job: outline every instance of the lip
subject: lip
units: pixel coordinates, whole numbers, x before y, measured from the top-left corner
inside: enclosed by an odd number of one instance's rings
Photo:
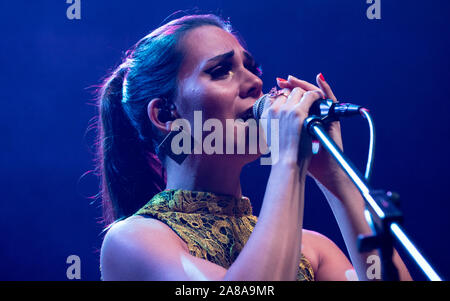
[[[244,122],[248,120],[249,119],[254,118],[253,113],[253,106],[251,106],[240,114],[239,113],[238,118],[242,119]]]

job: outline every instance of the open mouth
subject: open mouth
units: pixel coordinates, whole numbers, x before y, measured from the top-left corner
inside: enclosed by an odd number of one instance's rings
[[[242,112],[244,113],[239,114],[238,118],[243,120],[245,122],[250,119],[254,118],[253,113],[253,107],[248,108],[246,111]]]

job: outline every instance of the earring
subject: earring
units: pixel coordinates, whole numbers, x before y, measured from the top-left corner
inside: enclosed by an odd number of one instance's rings
[[[181,129],[177,131],[170,131],[165,137],[162,141],[162,142],[157,145],[155,150],[158,157],[162,162],[164,155],[166,155],[173,159],[173,160],[179,164],[180,164],[184,161],[187,156],[187,154],[174,154],[171,148],[171,144],[172,140],[175,136],[181,132]]]

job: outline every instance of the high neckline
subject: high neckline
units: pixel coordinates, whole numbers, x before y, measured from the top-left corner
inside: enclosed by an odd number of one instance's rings
[[[239,198],[231,195],[227,195],[210,192],[185,190],[181,189],[167,189],[155,195],[143,209],[154,209],[154,210],[170,212],[169,211],[195,214],[196,213],[204,214],[223,215],[235,216],[252,215],[252,208],[249,198],[243,196]]]

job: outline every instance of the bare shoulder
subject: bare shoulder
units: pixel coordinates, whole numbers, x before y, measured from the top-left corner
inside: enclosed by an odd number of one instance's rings
[[[155,219],[134,216],[114,224],[108,231],[102,244],[100,260],[103,280],[138,280],[179,281],[220,280],[225,276],[226,269],[209,261],[191,255],[185,242],[167,225]]]
[[[307,230],[303,229],[302,236],[302,238],[307,245],[318,253],[318,255],[323,255],[323,252],[330,251],[328,252],[337,251],[341,251],[339,248],[331,239],[324,235],[318,232],[310,230]]]
[[[186,247],[183,241],[177,236],[175,232],[162,222],[152,218],[148,218],[140,216],[131,216],[131,217],[113,224],[108,230],[103,243],[103,247],[107,246],[110,243],[120,243],[126,241],[127,245],[130,244],[132,248],[136,242],[138,245],[145,244],[147,247],[153,244],[155,248],[163,243],[173,243],[178,245],[181,247]]]
[[[320,240],[326,238],[321,234],[317,232],[309,230],[303,229],[302,232],[302,247],[301,251],[303,255],[307,258],[311,265],[315,273],[317,271],[319,264],[319,251],[317,245],[320,244]]]
[[[111,226],[105,236],[101,249],[101,254],[100,258],[103,280],[122,280],[145,279],[149,278],[148,273],[153,270],[158,269],[158,262],[164,259],[166,255],[168,259],[176,253],[185,252],[187,247],[183,245],[182,240],[165,224],[155,219],[136,216],[132,216]]]
[[[348,280],[346,274],[349,270],[353,270],[351,263],[339,247],[330,239],[326,236],[316,231],[303,230],[302,235],[302,244],[304,244],[306,250],[304,254],[310,261],[314,271],[317,280]]]
[[[310,230],[303,229],[302,234],[302,238],[304,238],[308,243],[314,245],[321,244],[327,244],[331,243],[335,244],[329,238],[322,234],[318,232]]]
[[[151,241],[164,239],[165,240],[172,240],[182,246],[185,246],[184,242],[181,239],[172,229],[162,222],[156,219],[139,216],[132,216],[122,221],[120,221],[111,226],[106,235],[104,240],[106,240],[108,236],[113,237],[118,237],[124,236],[131,239],[138,237],[140,241]]]

